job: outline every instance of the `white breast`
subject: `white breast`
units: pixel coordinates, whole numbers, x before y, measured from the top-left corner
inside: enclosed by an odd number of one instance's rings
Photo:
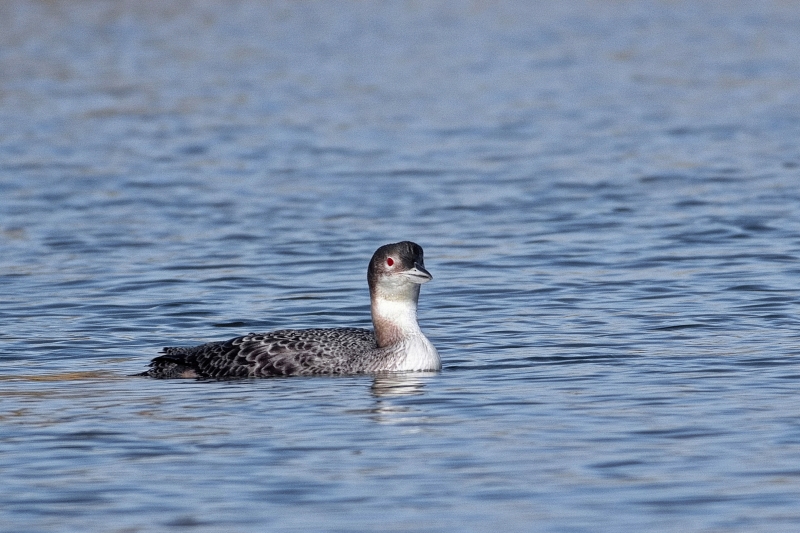
[[[406,371],[418,371],[441,370],[441,361],[438,352],[428,339],[420,332],[418,334],[408,337],[401,343],[402,347],[401,350],[405,352],[405,357],[399,360],[397,370]]]

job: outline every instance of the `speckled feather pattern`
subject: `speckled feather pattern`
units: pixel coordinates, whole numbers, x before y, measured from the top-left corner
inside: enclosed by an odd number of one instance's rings
[[[162,378],[181,377],[192,371],[199,377],[257,377],[326,374],[351,374],[369,371],[376,358],[383,359],[372,331],[367,329],[337,328],[331,329],[284,330],[266,333],[253,333],[225,341],[209,343],[194,347],[169,347],[164,349],[161,356],[153,360],[148,375]]]

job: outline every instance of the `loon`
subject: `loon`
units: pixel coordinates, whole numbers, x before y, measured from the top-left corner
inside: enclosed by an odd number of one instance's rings
[[[382,246],[372,256],[367,273],[374,330],[351,328],[313,329],[288,329],[265,333],[252,333],[225,341],[209,343],[193,347],[166,347],[149,364],[149,369],[138,375],[156,378],[247,378],[279,376],[352,374],[392,371],[430,371],[442,369],[438,352],[421,331],[417,321],[417,306],[421,285],[431,280],[433,276],[424,268],[423,249],[416,243],[404,241]]]

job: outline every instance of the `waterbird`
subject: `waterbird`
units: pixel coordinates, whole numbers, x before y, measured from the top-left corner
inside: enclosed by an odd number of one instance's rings
[[[138,375],[156,378],[234,378],[309,375],[327,375],[409,371],[432,371],[441,369],[441,360],[436,349],[420,329],[417,318],[417,307],[421,285],[431,280],[433,276],[425,269],[422,247],[409,240],[382,246],[375,251],[368,266],[367,277],[370,295],[373,330],[357,328],[287,329],[264,333],[252,333],[228,340],[191,347],[166,347],[151,362],[148,370]]]

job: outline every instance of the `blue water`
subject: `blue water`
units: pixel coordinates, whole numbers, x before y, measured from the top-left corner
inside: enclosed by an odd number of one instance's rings
[[[793,2],[634,1],[373,3],[367,2],[48,2],[13,0],[0,4],[0,530],[4,532],[303,531],[775,532],[800,530],[800,8]],[[365,266],[377,246],[403,239],[420,243],[434,280],[421,289],[420,323],[444,359],[440,374],[234,381],[159,381],[134,377],[164,345],[187,345],[285,327],[370,326]]]

